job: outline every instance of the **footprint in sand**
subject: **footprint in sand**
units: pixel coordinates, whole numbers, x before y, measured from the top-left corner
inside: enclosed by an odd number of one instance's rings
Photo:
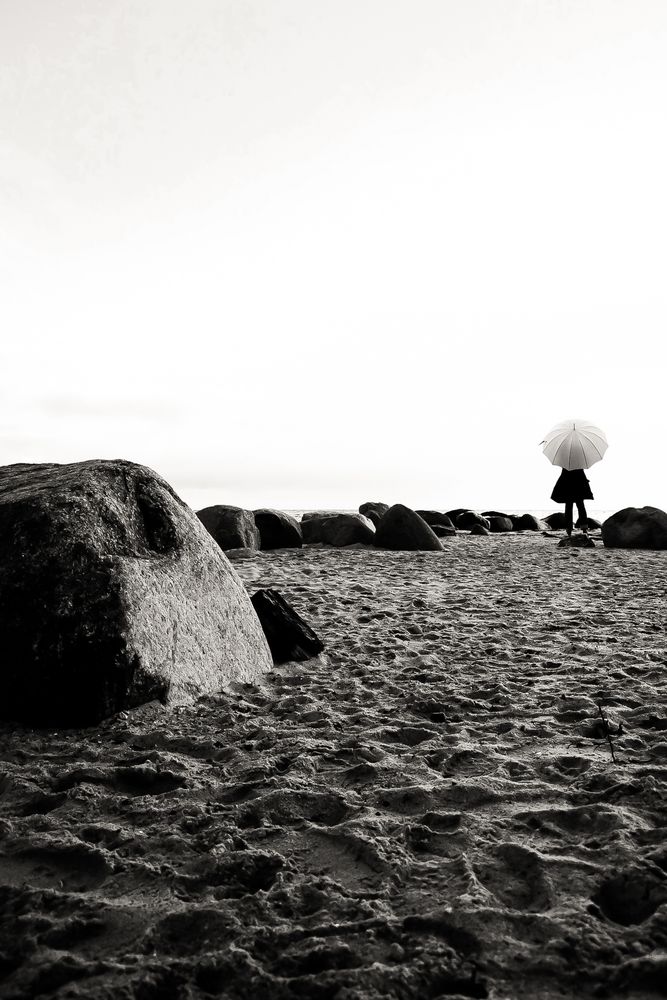
[[[535,912],[547,911],[551,904],[552,890],[545,871],[545,865],[539,854],[515,843],[502,843],[492,849],[490,860],[475,869],[480,882],[495,895],[500,902],[511,909]]]

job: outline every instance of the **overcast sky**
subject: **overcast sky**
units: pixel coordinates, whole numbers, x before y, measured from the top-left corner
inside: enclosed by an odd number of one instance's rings
[[[371,498],[420,506],[546,508],[556,475],[537,445],[551,425],[569,416],[589,418],[607,430],[610,451],[590,472],[597,509],[649,504],[667,508],[664,398],[667,319],[667,2],[641,0],[0,0],[0,463],[124,457],[155,467],[195,508],[213,502],[247,505],[354,507]]]

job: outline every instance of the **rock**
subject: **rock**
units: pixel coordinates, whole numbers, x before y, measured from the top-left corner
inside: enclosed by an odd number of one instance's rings
[[[303,543],[302,529],[300,524],[293,516],[282,511],[271,509],[260,509],[254,511],[255,521],[260,533],[260,547],[264,550],[294,547],[301,547]]]
[[[260,535],[252,512],[238,507],[225,505],[214,505],[198,511],[197,515],[222,550],[242,549],[240,548],[258,549],[260,545]]]
[[[455,526],[457,518],[460,514],[468,512],[471,508],[454,508],[456,509],[449,510],[445,512]]]
[[[479,513],[472,511],[464,511],[457,516],[455,522],[456,527],[462,530],[470,530],[474,524],[480,525],[489,530],[489,521]]]
[[[428,510],[417,510],[416,513],[428,524],[432,527],[436,525],[454,528],[454,524],[447,514],[441,512]]]
[[[553,530],[561,530],[566,528],[566,520],[564,512],[554,512],[544,518],[545,523]]]
[[[502,515],[492,515],[487,518],[490,531],[495,533],[502,532],[509,532],[513,531],[513,522],[508,516]]]
[[[593,530],[597,530],[601,529],[602,525],[599,521],[593,518],[587,517],[585,520],[585,526],[580,517],[576,522],[575,527],[581,529],[585,527],[590,531]]]
[[[595,547],[595,541],[587,535],[582,534],[564,537],[558,542],[558,547],[589,548]]]
[[[168,484],[149,469],[129,462],[96,460],[67,465],[13,465],[0,468],[0,646],[3,658],[3,693],[0,715],[38,725],[89,725],[115,713],[157,699],[169,703],[186,702],[201,694],[217,692],[235,682],[255,682],[272,666],[268,646],[244,588],[228,560],[192,510],[179,499]]]
[[[302,526],[306,522],[313,519],[322,519],[334,516],[343,512],[335,510],[317,510],[315,511],[309,511],[302,514],[300,522]]]
[[[647,506],[641,508],[629,507],[616,512],[602,523],[602,539],[606,547],[628,548],[667,549],[667,513],[659,508]]]
[[[318,655],[324,649],[324,645],[312,630],[277,591],[270,589],[261,589],[252,596],[251,600],[265,634],[275,664],[291,661],[301,661]]]
[[[321,535],[320,539],[323,543],[338,547],[359,543],[364,544],[374,544],[376,530],[372,523],[362,514],[340,514],[333,517],[328,518],[321,523]]]
[[[382,515],[378,511],[372,510],[367,510],[364,516],[372,523],[375,528],[379,525]]]
[[[499,517],[512,518],[507,513],[499,511],[493,510],[488,511],[483,511],[481,515],[489,519],[495,517]]]
[[[451,537],[457,535],[457,530],[453,527],[448,527],[447,525],[438,524],[430,526],[435,535],[440,538],[445,537]]]
[[[370,512],[375,512],[381,519],[386,514],[389,509],[389,505],[383,502],[366,502],[361,504],[358,510],[360,514],[368,516]]]
[[[354,513],[335,513],[310,518],[302,523],[303,541],[307,544],[314,544],[319,542],[338,547],[359,543],[364,544],[373,544],[375,533],[375,529],[371,521],[365,516]]]
[[[382,518],[375,536],[375,544],[379,547],[395,550],[414,551],[418,550],[439,551],[444,550],[442,544],[431,528],[426,523],[415,511],[401,504],[394,504]]]
[[[490,535],[490,530],[483,525],[478,523],[473,523],[470,529],[470,535]]]
[[[539,531],[541,528],[540,521],[533,515],[527,513],[520,515],[512,515],[511,519],[513,523],[513,530],[518,531],[530,530],[531,531]]]

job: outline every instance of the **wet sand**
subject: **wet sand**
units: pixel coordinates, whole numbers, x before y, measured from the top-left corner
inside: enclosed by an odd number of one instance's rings
[[[559,549],[554,537],[524,534],[447,539],[442,554],[319,548],[258,553],[234,563],[249,591],[274,586],[306,618],[328,647],[318,659],[277,667],[264,682],[172,712],[154,703],[83,732],[39,732],[4,726],[0,731],[0,996],[146,1000],[179,997],[368,999],[456,997],[539,998],[667,996],[667,637],[665,630],[667,560],[661,552]]]

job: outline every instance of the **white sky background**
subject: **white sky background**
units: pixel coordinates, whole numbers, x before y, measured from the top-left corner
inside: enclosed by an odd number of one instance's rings
[[[667,508],[664,403],[667,311],[667,4],[659,0],[21,0],[0,0],[0,463],[125,457],[156,468],[195,507],[215,502],[245,505],[355,507],[367,498],[427,506],[547,508],[556,474],[537,445],[551,425],[568,416],[589,418],[607,430],[611,449],[590,474],[598,509],[650,504]]]

